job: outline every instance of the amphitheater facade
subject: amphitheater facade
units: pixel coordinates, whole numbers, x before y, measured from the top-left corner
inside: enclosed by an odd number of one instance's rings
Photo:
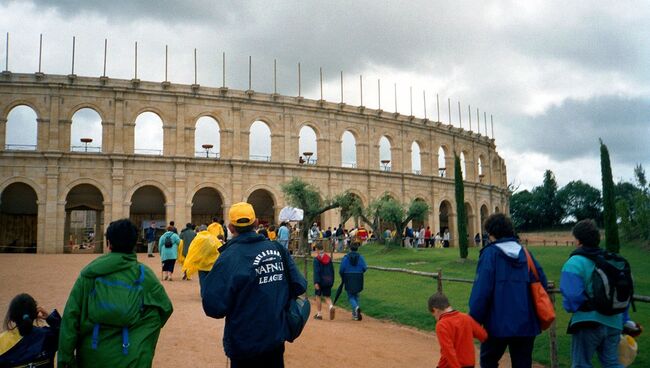
[[[204,222],[214,215],[227,218],[227,209],[233,202],[246,201],[252,202],[261,220],[276,224],[279,212],[286,204],[279,185],[296,176],[318,187],[323,198],[330,198],[347,190],[357,194],[365,205],[385,192],[405,203],[415,199],[426,201],[431,209],[424,225],[438,231],[449,226],[454,245],[457,239],[454,191],[453,153],[463,154],[465,165],[465,197],[470,235],[480,231],[481,220],[491,213],[509,210],[505,161],[497,154],[494,139],[446,124],[374,109],[291,96],[190,85],[57,75],[5,73],[0,76],[0,151],[0,246],[34,248],[40,253],[59,253],[80,242],[72,232],[78,211],[94,214],[93,231],[99,242],[106,225],[114,219],[130,217],[140,226],[153,219],[164,223],[174,219],[179,229],[187,222]],[[74,114],[81,109],[93,109],[101,119],[101,147],[87,151],[75,149],[70,137]],[[154,113],[162,120],[163,152],[140,152],[135,145],[136,119],[144,112]],[[35,114],[36,141],[33,147],[15,147],[7,139],[13,109],[28,106]],[[197,155],[195,148],[196,121],[206,115],[218,122],[220,139],[218,154]],[[251,124],[262,121],[270,130],[271,152],[265,157],[254,157],[250,152]],[[317,145],[314,162],[299,149],[299,131],[307,125],[315,132]],[[348,162],[344,161],[342,137],[346,131],[354,136],[355,158]],[[323,227],[338,225],[340,213],[330,210],[319,219]],[[390,144],[390,162],[380,160],[380,141],[384,136]],[[420,151],[420,169],[415,170],[411,156],[415,141]]]

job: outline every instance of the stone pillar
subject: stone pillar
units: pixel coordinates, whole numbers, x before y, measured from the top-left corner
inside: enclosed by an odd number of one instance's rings
[[[274,162],[283,162],[281,163],[287,162],[282,145],[277,143],[284,141],[284,134],[276,133],[271,132],[271,161]]]
[[[242,131],[239,132],[235,131],[235,137],[236,137],[235,141],[239,141],[241,143],[235,144],[235,148],[236,147],[233,151],[233,158],[243,160],[249,160],[250,152],[250,130]]]
[[[103,235],[110,222],[118,219],[116,218],[114,219],[112,218],[113,212],[112,213],[113,208],[111,200],[103,201],[103,208],[102,215],[103,219],[102,222],[98,228],[96,234],[102,234],[101,238],[102,242],[101,246],[103,253],[108,253],[109,251],[106,241],[105,237]],[[95,236],[98,238],[100,236]]]
[[[59,172],[58,161],[61,156],[60,154],[45,154],[46,164],[45,206],[44,227],[47,235],[43,240],[43,253],[62,253],[64,244],[63,225],[65,220],[64,211],[65,202],[59,204],[58,197],[58,186]]]
[[[330,144],[330,140],[325,137],[318,137],[317,140],[317,153],[318,159],[317,164],[320,166],[336,166],[332,160],[332,150]]]
[[[175,167],[174,184],[173,182],[174,190],[173,197],[172,199],[175,206],[175,210],[173,218],[179,226],[177,228],[188,222],[191,222],[191,204],[188,210],[185,199],[187,196],[187,183],[186,168],[184,163],[175,163]]]
[[[194,140],[185,140],[184,132],[188,122],[187,123],[185,116],[185,107],[184,98],[179,96],[176,103],[176,123],[168,122],[165,124],[172,126],[170,133],[174,138],[172,143],[173,151],[168,154],[185,157],[194,157]],[[188,151],[192,152],[192,154],[188,156]],[[185,201],[178,203],[179,205]],[[189,148],[191,144],[191,150]],[[166,155],[167,151],[164,151]]]
[[[116,92],[114,103],[114,115],[113,120],[115,124],[114,127],[114,133],[113,137],[114,141],[114,145],[112,153],[116,153],[121,154],[121,153],[132,154],[134,145],[133,136],[134,122],[125,122],[125,104],[122,92]]]
[[[59,143],[57,150],[64,152],[68,152],[71,151],[71,144],[77,145],[81,145],[81,142],[71,142],[71,130],[72,120],[60,119],[58,123]]]
[[[187,157],[191,158],[196,157],[196,148],[195,150],[196,142],[195,140],[196,130],[195,126],[185,126],[184,128],[179,126],[177,129],[179,131],[183,131],[184,138],[181,142],[178,153],[179,156]],[[221,159],[223,156],[224,148],[223,139],[224,135],[224,131],[220,129],[220,145],[219,150]]]
[[[38,210],[37,219],[37,253],[43,254],[48,252],[46,248],[46,234],[48,234],[46,227],[46,209],[47,211],[46,202],[46,197],[41,200],[37,201]],[[46,196],[46,191],[44,191],[43,196]]]
[[[103,120],[101,124],[102,124],[102,143],[101,152],[104,153],[109,153],[109,154],[114,152],[114,142],[115,126],[115,122],[111,120]]]
[[[400,147],[394,146],[391,145],[391,171],[394,172],[401,173],[406,171],[404,170],[406,165],[403,164],[402,155],[402,151]],[[409,165],[406,167],[410,167],[410,163]]]
[[[232,142],[232,159],[242,159],[249,160],[249,135],[250,131],[249,127],[242,127],[241,120],[242,119],[241,112],[241,108],[238,106],[233,106],[231,111],[232,117],[232,128],[233,134],[231,142]]]
[[[47,150],[51,151],[56,150],[61,150],[60,146],[58,129],[60,129],[59,123],[61,100],[58,88],[50,90],[50,111],[49,118],[46,125],[41,129],[39,121],[38,142],[38,150]],[[45,123],[45,119],[44,117],[42,122]],[[41,133],[45,133],[47,130],[47,134],[39,134]],[[64,151],[69,151],[69,146],[68,148]]]
[[[294,164],[299,163],[299,156],[303,156],[303,152],[300,152],[299,143],[299,135],[295,134],[295,132],[288,132],[289,136],[288,139],[285,139],[286,145],[287,147],[286,152],[287,163]]]
[[[6,140],[6,135],[7,119],[5,118],[0,117],[0,151],[1,151],[5,150]],[[37,125],[38,127],[38,122]]]
[[[176,143],[176,131],[177,131],[176,127],[171,124],[163,122],[163,155],[168,156],[175,156],[177,152],[176,149],[177,148]]]
[[[112,160],[111,187],[111,197],[110,201],[114,204],[110,210],[106,208],[105,213],[110,217],[108,222],[123,218],[128,218],[130,215],[130,198],[125,198],[124,183],[124,156]]]

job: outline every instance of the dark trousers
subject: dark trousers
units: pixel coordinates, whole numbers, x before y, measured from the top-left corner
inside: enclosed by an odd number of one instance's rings
[[[530,368],[532,365],[532,354],[535,337],[524,337],[492,338],[481,344],[480,353],[480,364],[481,368],[494,368],[498,367],[498,363],[508,347],[511,360],[511,364],[512,368]]]
[[[253,356],[242,358],[231,358],[231,368],[257,368],[261,367],[268,368],[284,368],[284,362],[283,358],[284,350],[284,345],[281,346],[273,350]]]

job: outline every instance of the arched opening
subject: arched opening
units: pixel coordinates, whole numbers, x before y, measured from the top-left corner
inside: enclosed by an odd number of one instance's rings
[[[474,222],[475,218],[471,204],[467,202],[465,202],[466,221],[467,219],[466,225],[468,240],[468,244],[474,244],[474,238],[477,232],[474,225],[475,221]]]
[[[247,200],[253,207],[256,215],[259,220],[260,224],[275,224],[275,203],[272,196],[270,192],[264,189],[257,189],[250,194]]]
[[[17,182],[11,184],[4,189],[0,196],[0,248],[1,252],[22,253],[27,252],[32,253],[36,253],[37,241],[38,207],[36,193],[32,187],[24,183]]]
[[[163,155],[164,140],[163,125],[163,121],[158,114],[151,112],[144,112],[139,114],[135,121],[134,146],[134,154],[155,155]]]
[[[101,152],[102,142],[102,120],[99,114],[94,110],[90,108],[82,108],[74,113],[72,117],[71,129],[70,150],[77,152]]]
[[[499,206],[495,206],[494,214],[495,213],[500,213],[500,209]]]
[[[478,176],[479,182],[483,183],[484,181],[484,177],[485,177],[483,165],[484,161],[484,159],[483,155],[479,155],[477,167]]]
[[[411,147],[411,159],[412,173],[413,173],[417,175],[421,175],[421,160],[420,147],[418,143],[414,141],[413,140]]]
[[[391,146],[390,142],[386,136],[382,136],[379,141],[379,169],[383,171],[391,171],[392,166],[391,157]]]
[[[9,113],[7,117],[5,143],[5,149],[10,150],[37,150],[37,116],[35,112],[31,107],[24,105],[20,105],[13,108]]]
[[[489,211],[487,206],[486,205],[482,205],[480,209],[480,218],[481,234],[485,231],[484,228],[484,223],[487,218],[489,215]]]
[[[465,180],[466,180],[467,174],[467,169],[465,156],[464,152],[461,152],[460,155],[460,165],[462,173],[462,179]]]
[[[214,118],[207,116],[203,116],[198,119],[195,125],[194,147],[195,157],[207,157],[220,158],[220,127],[218,122]]]
[[[221,195],[215,188],[206,187],[197,191],[192,198],[191,219],[192,223],[198,225],[204,224],[208,225],[212,222],[212,218],[215,217],[222,219],[223,215],[223,201]]]
[[[342,136],[341,149],[341,159],[342,157],[341,166],[343,167],[356,168],[357,164],[356,147],[356,140],[353,134],[349,131],[345,131]]]
[[[444,148],[441,145],[438,151],[438,172],[440,177],[447,177],[446,164],[446,152]]]
[[[449,232],[450,240],[453,233],[453,224],[451,220],[452,207],[449,201],[445,200],[440,203],[439,209],[439,230],[441,237],[445,238],[445,231]]]
[[[305,125],[300,129],[299,136],[299,150],[298,154],[299,158],[299,162],[311,165],[316,165],[318,157],[317,146],[317,137],[316,133],[313,128]]]
[[[72,188],[67,195],[65,207],[64,250],[73,252],[86,249],[87,251],[101,253],[103,249],[103,234],[104,228],[103,223],[104,199],[99,189],[90,184],[79,184]]]
[[[137,189],[133,194],[131,198],[131,203],[129,213],[129,218],[139,228],[139,235],[138,250],[142,251],[146,250],[146,244],[144,241],[144,229],[148,227],[152,221],[156,222],[160,230],[156,235],[157,237],[162,234],[167,223],[166,218],[166,202],[164,194],[159,188],[151,185],[146,185]]]
[[[271,161],[271,130],[267,124],[258,120],[253,123],[250,128],[249,143],[249,159],[256,161]]]

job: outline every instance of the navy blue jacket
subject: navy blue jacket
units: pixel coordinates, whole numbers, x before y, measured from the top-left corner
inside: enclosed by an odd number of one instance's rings
[[[285,318],[285,310],[288,300],[304,293],[306,289],[306,281],[297,268],[293,260],[286,250],[275,242],[268,241],[264,237],[253,232],[248,232],[234,237],[220,249],[221,254],[206,278],[201,292],[203,308],[207,316],[215,318],[226,318],[223,336],[223,344],[226,355],[231,358],[249,357],[278,348],[287,340],[288,328]],[[280,251],[285,258],[291,280],[291,286],[286,280]]]
[[[325,288],[332,287],[334,283],[334,269],[332,260],[327,253],[323,253],[322,257],[318,256],[314,257],[313,264],[313,280],[314,284],[318,284],[320,288]]]
[[[528,270],[527,259],[522,247],[514,238],[502,238],[481,249],[475,278],[469,301],[469,314],[479,323],[485,327],[490,337],[536,336],[541,332],[529,288],[530,282],[534,280],[534,276]],[[541,281],[546,289],[547,283],[546,276],[533,256],[533,261],[538,271]]]
[[[29,363],[46,362],[42,367],[54,367],[54,357],[58,347],[58,340],[61,321],[61,317],[56,309],[47,317],[46,322],[49,327],[33,327],[32,331],[21,339],[17,344],[0,356],[0,367],[10,367],[24,365],[28,365]]]
[[[347,292],[351,294],[356,294],[362,291],[364,286],[364,274],[367,269],[367,266],[364,257],[356,251],[351,251],[342,260],[339,268],[339,272],[341,276]]]

